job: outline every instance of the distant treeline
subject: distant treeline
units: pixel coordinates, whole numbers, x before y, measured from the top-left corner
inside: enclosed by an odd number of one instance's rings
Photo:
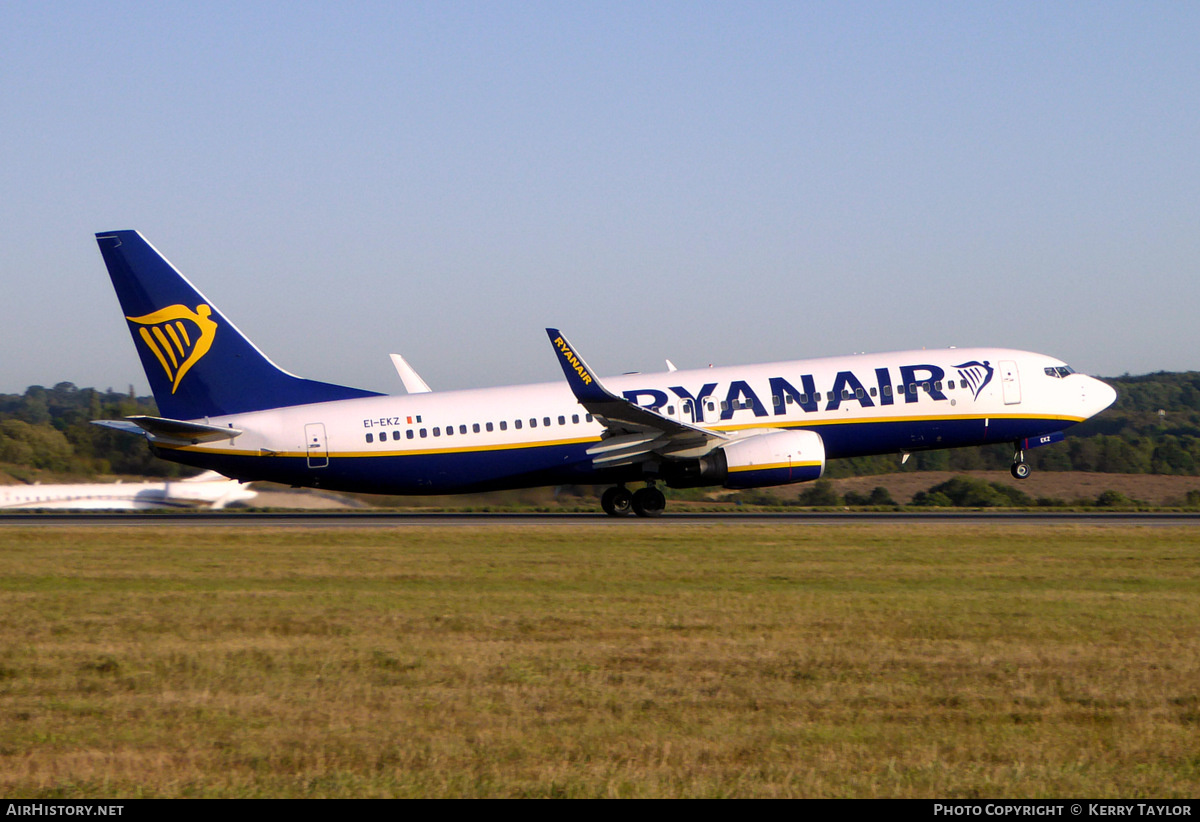
[[[91,388],[80,389],[67,381],[50,388],[30,386],[23,395],[0,394],[0,463],[6,467],[42,469],[60,474],[87,476],[110,473],[171,477],[182,473],[179,465],[153,457],[144,439],[91,424],[92,419],[120,419],[132,415],[157,414],[153,399]]]
[[[1073,470],[1117,473],[1200,474],[1200,372],[1162,373],[1105,379],[1119,392],[1115,405],[1094,419],[1069,429],[1066,442],[1028,451],[1025,457],[1035,470],[1058,471]],[[90,475],[108,473],[172,476],[180,474],[179,466],[153,457],[142,439],[89,424],[92,419],[120,419],[133,414],[157,414],[153,398],[83,387],[65,381],[50,388],[32,386],[22,395],[0,395],[0,463],[69,474]],[[1007,469],[1013,459],[1011,444],[916,453],[902,466],[899,454],[831,461],[826,476],[837,477],[889,473],[893,471]]]

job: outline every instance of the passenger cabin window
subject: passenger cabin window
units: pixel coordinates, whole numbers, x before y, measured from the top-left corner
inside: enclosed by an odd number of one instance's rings
[[[365,438],[367,443],[371,443],[375,440],[372,433],[366,433]]]
[[[574,414],[573,416],[572,414],[572,423],[577,424],[579,423],[579,416],[578,414]]]
[[[488,433],[493,431],[493,423],[488,421],[485,425],[485,429]]]
[[[499,426],[500,430],[503,431],[507,430],[507,421],[500,421]]]
[[[522,420],[518,419],[514,421],[514,428],[518,430],[522,428]]]
[[[407,439],[413,439],[414,437],[414,432],[411,428],[406,431],[406,435]]]

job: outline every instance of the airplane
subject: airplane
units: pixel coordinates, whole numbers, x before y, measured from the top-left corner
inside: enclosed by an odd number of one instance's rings
[[[221,509],[232,503],[248,500],[258,496],[256,492],[213,471],[207,471],[199,475],[178,481],[91,483],[87,484],[27,484],[0,486],[0,510],[52,509],[57,510],[142,510],[160,508],[188,508],[206,505],[214,509]]]
[[[609,485],[600,502],[607,515],[659,516],[666,508],[662,486],[744,489],[817,480],[831,459],[993,444],[1012,443],[1014,477],[1028,477],[1025,450],[1063,440],[1063,430],[1099,413],[1116,401],[1115,389],[1047,355],[999,348],[917,350],[737,366],[712,367],[600,378],[558,329],[545,329],[565,379],[541,384],[433,392],[403,365],[399,373],[418,391],[396,396],[298,377],[276,366],[136,230],[97,233],[96,238],[161,415],[97,422],[145,437],[156,456],[246,481],[258,480],[347,492],[430,495],[567,484]]]

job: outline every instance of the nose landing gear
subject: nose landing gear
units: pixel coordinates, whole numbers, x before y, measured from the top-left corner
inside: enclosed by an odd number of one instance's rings
[[[1018,444],[1017,449],[1014,455],[1014,460],[1010,470],[1013,477],[1017,479],[1025,479],[1029,477],[1031,473],[1031,468],[1024,460],[1024,452]]]

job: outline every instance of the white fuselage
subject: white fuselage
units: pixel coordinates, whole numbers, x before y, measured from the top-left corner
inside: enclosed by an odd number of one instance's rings
[[[1008,442],[1059,431],[1092,416],[1112,403],[1116,392],[1101,381],[1073,372],[1058,359],[1025,351],[975,348],[909,351],[611,377],[602,380],[609,390],[666,417],[737,438],[775,429],[810,430],[820,434],[829,458]],[[243,432],[231,440],[180,446],[156,441],[160,455],[243,479],[271,479],[292,484],[387,493],[432,493],[544,484],[622,481],[636,477],[618,470],[595,470],[585,450],[599,441],[604,427],[587,413],[564,381],[540,384],[352,399],[209,418],[199,422]]]

